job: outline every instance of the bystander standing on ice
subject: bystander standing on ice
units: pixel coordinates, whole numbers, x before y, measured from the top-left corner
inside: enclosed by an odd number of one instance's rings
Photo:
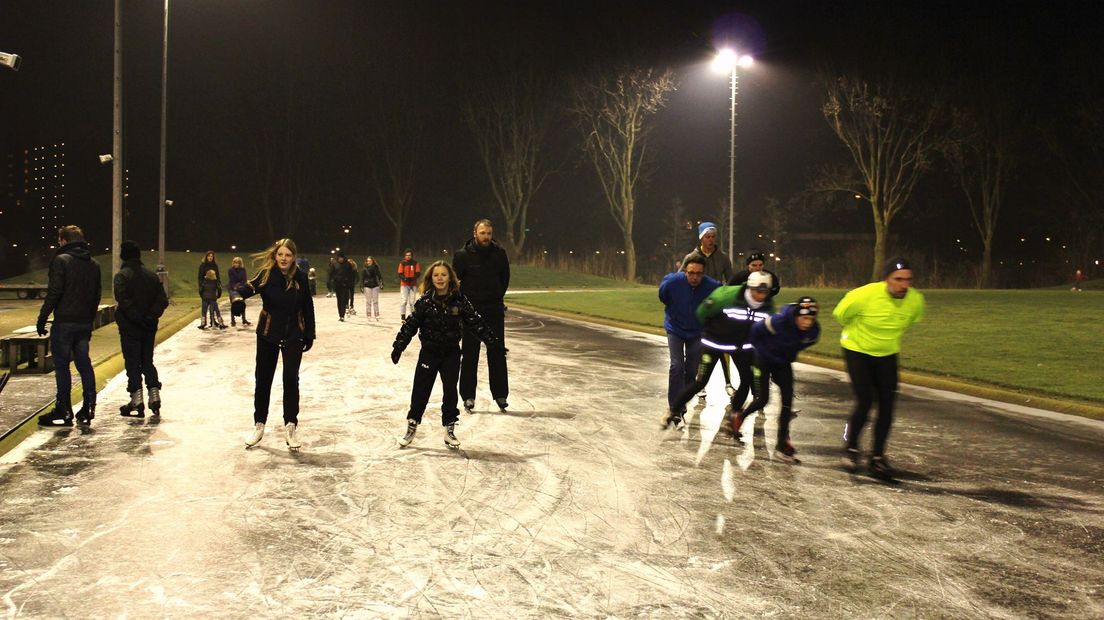
[[[208,325],[208,316],[212,328],[226,329],[226,326],[222,320],[221,313],[218,307],[218,300],[222,295],[222,286],[214,269],[209,269],[200,286],[200,296],[202,301],[200,329],[206,329]]]
[[[417,296],[418,278],[421,272],[421,266],[414,258],[413,251],[408,248],[403,252],[403,257],[398,266],[397,271],[399,279],[401,302],[400,310],[401,320],[405,321],[408,312],[413,312],[413,307]]]
[[[239,289],[244,298],[260,293],[263,305],[257,324],[256,385],[254,399],[254,431],[246,442],[247,448],[254,446],[262,440],[267,419],[271,389],[278,358],[283,357],[283,418],[286,444],[291,451],[298,451],[301,445],[297,435],[299,404],[299,369],[303,354],[312,347],[316,334],[313,302],[306,274],[298,270],[295,264],[296,247],[294,241],[284,238],[263,252],[254,255],[254,265],[259,267],[257,274],[244,286]]]
[[[115,320],[119,333],[130,402],[120,407],[120,415],[144,418],[144,407],[142,385],[144,376],[149,395],[148,404],[153,416],[159,415],[161,406],[160,390],[162,386],[153,358],[159,319],[168,306],[168,299],[157,275],[142,264],[140,247],[134,241],[124,241],[120,247],[121,268],[113,280],[113,291],[117,306]]]
[[[242,324],[246,326],[251,325],[246,316],[246,305],[238,289],[247,282],[248,278],[243,261],[241,257],[234,257],[232,261],[232,265],[228,272],[228,293],[231,303],[231,326],[236,326],[236,316],[241,316]]]
[[[442,388],[442,423],[445,429],[445,445],[451,448],[459,447],[460,443],[455,434],[455,427],[459,417],[457,388],[461,356],[460,343],[463,331],[469,329],[488,345],[489,350],[501,348],[502,344],[488,327],[465,296],[460,291],[455,272],[447,262],[438,260],[426,271],[420,290],[422,294],[414,304],[412,312],[403,323],[396,337],[391,356],[393,363],[398,364],[402,353],[417,334],[422,345],[415,370],[405,435],[398,442],[403,448],[412,442],[429,399],[435,379],[439,374]]]
[[[885,450],[893,419],[898,380],[898,361],[901,338],[906,328],[922,319],[925,304],[923,295],[912,287],[913,273],[907,259],[898,257],[890,260],[883,269],[883,279],[849,291],[833,311],[835,318],[842,324],[841,345],[856,402],[845,430],[845,463],[855,471],[860,459],[859,438],[874,400],[878,400],[878,417],[875,424],[873,447],[869,461],[869,472],[876,477],[892,479],[893,473],[885,457]]]
[[[377,322],[380,320],[379,299],[379,294],[383,287],[383,277],[378,265],[373,257],[370,256],[365,259],[361,276],[361,282],[366,304],[366,318],[375,318]]]
[[[338,251],[335,257],[332,273],[332,286],[336,295],[339,320],[343,322],[349,308],[350,298],[356,275],[355,269],[342,251]]]

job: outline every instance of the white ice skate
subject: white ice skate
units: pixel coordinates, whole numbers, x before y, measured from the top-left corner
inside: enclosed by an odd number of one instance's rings
[[[265,423],[256,423],[253,433],[246,441],[246,449],[249,449],[258,444],[263,438],[265,427]]]
[[[407,419],[407,427],[405,435],[398,440],[400,447],[406,447],[412,442],[417,431],[418,426],[418,422],[412,419]]]
[[[301,443],[296,436],[297,424],[295,423],[288,423],[285,427],[285,438],[289,451],[294,452],[298,452],[301,446]]]
[[[454,449],[459,448],[460,442],[455,434],[456,422],[445,426],[445,436],[444,440],[447,447]]]

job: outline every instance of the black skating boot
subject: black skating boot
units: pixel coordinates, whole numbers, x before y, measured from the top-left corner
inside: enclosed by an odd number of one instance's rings
[[[746,418],[746,414],[741,410],[735,410],[730,418],[731,431],[737,443],[744,444],[745,442],[742,436],[741,430],[740,430]]]
[[[85,426],[89,426],[94,418],[95,414],[96,399],[94,395],[93,396],[84,398],[81,407],[77,412],[75,417],[78,424]]]
[[[160,390],[156,387],[148,387],[148,405],[152,415],[156,416],[160,414],[161,403]]]
[[[849,472],[853,474],[858,473],[859,464],[861,456],[860,451],[856,448],[850,448],[845,446],[842,461],[843,467]]]
[[[140,387],[129,394],[131,398],[130,402],[120,407],[120,415],[126,417],[136,417],[141,418],[145,417],[144,413],[145,407],[143,400],[143,394]]]
[[[500,408],[501,412],[506,412],[509,405],[506,398],[495,398],[496,405]]]
[[[70,406],[55,405],[53,410],[38,417],[38,425],[46,427],[71,427],[73,424],[73,413]]]
[[[884,456],[872,456],[868,463],[868,470],[871,476],[882,481],[893,483],[898,483],[899,481],[894,475],[893,469],[889,465]]]
[[[473,413],[475,403],[474,399],[464,399],[463,406],[467,413]]]
[[[800,464],[801,461],[796,457],[797,450],[788,439],[784,442],[780,442],[776,448],[776,454],[781,461],[793,464]]]

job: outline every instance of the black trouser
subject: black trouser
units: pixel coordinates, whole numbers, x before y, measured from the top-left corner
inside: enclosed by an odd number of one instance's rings
[[[752,370],[752,366],[754,361],[754,349],[740,349],[729,353],[737,371],[740,381],[740,383],[732,399],[732,406],[734,410],[742,410],[750,392],[754,397],[753,388],[753,384],[754,378]],[[727,363],[724,368],[727,370]],[[726,373],[726,380],[729,378]]]
[[[745,416],[758,411],[763,410],[769,401],[771,380],[779,387],[781,395],[781,407],[777,437],[778,445],[782,447],[789,439],[789,428],[792,415],[792,408],[794,389],[794,382],[792,365],[788,363],[778,364],[757,360],[756,365],[759,370],[759,375],[756,396],[749,406],[744,411]]]
[[[337,301],[339,317],[344,318],[344,317],[349,306],[351,290],[350,288],[344,285],[338,285],[335,290]]]
[[[437,349],[423,346],[418,357],[413,383],[410,408],[407,418],[420,423],[431,393],[435,379],[439,373],[442,390],[442,425],[447,426],[457,421],[459,417],[457,387],[460,365],[460,348]]]
[[[158,372],[153,362],[153,357],[156,333],[156,328],[151,330],[123,327],[123,322],[118,322],[119,332],[124,363],[127,380],[127,390],[129,394],[142,389],[143,376],[147,388],[161,388]]]
[[[504,307],[500,304],[495,306],[476,308],[490,330],[500,341],[502,345],[494,350],[487,349],[487,358],[490,390],[494,399],[506,399],[509,394],[508,376],[504,336]],[[478,366],[481,342],[475,334],[465,328],[462,340],[462,360],[460,372],[459,389],[461,397],[466,400],[475,398]]]
[[[283,354],[283,419],[285,424],[296,423],[299,410],[299,370],[303,354],[301,339],[297,337],[280,345],[258,337],[257,344],[255,377],[256,381],[254,404],[254,423],[266,423],[268,415],[268,408],[273,380],[278,358]]]
[[[898,377],[898,354],[877,357],[845,349],[843,351],[851,384],[856,400],[845,435],[848,448],[858,449],[859,436],[867,421],[869,411],[875,398],[878,402],[878,416],[875,426],[875,432],[872,456],[883,456],[892,424]]]
[[[701,350],[701,356],[698,370],[692,383],[687,384],[674,403],[671,403],[671,411],[678,412],[685,410],[686,404],[697,394],[704,389],[716,365],[723,360],[724,355],[731,352],[716,349],[703,343]],[[733,397],[733,408],[735,408],[735,397]]]

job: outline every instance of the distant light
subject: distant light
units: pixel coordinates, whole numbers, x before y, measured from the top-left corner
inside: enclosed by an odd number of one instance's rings
[[[1021,242],[1025,242],[1025,238],[1021,238],[1020,240]]]
[[[712,63],[712,70],[718,73],[726,73],[731,72],[734,67],[737,63],[738,59],[736,52],[728,47],[719,51]]]
[[[1048,243],[1049,241],[1050,243],[1051,239],[1050,237],[1046,237],[1045,239]]]
[[[238,249],[237,248],[236,245],[231,245],[231,249],[234,250]]]
[[[597,251],[596,249],[595,254],[600,254],[600,251]]]

